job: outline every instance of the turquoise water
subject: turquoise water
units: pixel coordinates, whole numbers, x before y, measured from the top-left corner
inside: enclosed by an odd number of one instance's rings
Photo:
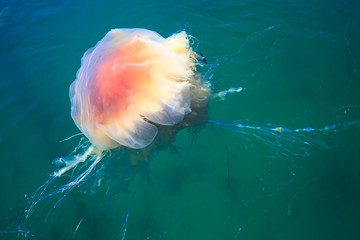
[[[126,239],[358,239],[360,218],[360,165],[359,160],[360,108],[360,31],[359,4],[355,1],[284,1],[146,1],[9,1],[0,3],[0,148],[2,154],[0,158],[0,238],[13,239],[17,238],[17,216],[22,216],[29,196],[54,172],[53,158],[69,154],[77,144],[79,137],[63,142],[59,142],[79,132],[70,116],[69,86],[75,78],[83,53],[98,42],[110,29],[139,27],[153,30],[166,37],[183,29],[194,37],[194,49],[205,56],[208,64],[199,70],[211,82],[214,93],[234,87],[243,87],[243,91],[228,95],[224,101],[212,99],[209,104],[209,117],[214,120],[226,121],[247,120],[249,125],[259,127],[283,125],[291,129],[310,127],[322,129],[333,124],[340,124],[333,130],[305,133],[315,146],[294,142],[286,154],[278,153],[288,141],[280,139],[275,148],[264,142],[269,133],[259,130],[251,137],[211,123],[197,134],[190,149],[179,149],[178,153],[168,150],[156,153],[149,163],[151,184],[137,176],[130,184],[128,194],[120,192],[109,200],[109,189],[99,186],[92,195],[84,186],[73,190],[57,208],[53,208],[57,198],[41,201],[29,220],[25,229],[30,230],[29,239],[120,239],[127,210],[129,214]],[[184,130],[178,134],[176,146],[188,146],[192,135]],[[227,184],[227,154],[225,143],[229,151],[230,167],[230,185]],[[108,173],[106,162],[114,161],[110,156],[102,160],[106,166],[102,173]],[[291,141],[300,137],[298,132],[290,132]],[[59,182],[66,183],[66,176]]]

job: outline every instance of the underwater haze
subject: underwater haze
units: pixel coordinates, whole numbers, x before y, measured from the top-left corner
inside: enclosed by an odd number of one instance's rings
[[[307,1],[303,0],[267,1],[143,1],[12,1],[0,1],[0,239],[146,239],[150,240],[169,239],[262,239],[360,239],[360,185],[360,4],[356,1]],[[212,93],[216,93],[234,88],[242,91],[230,91],[226,96],[210,99],[208,113],[210,121],[198,131],[190,132],[185,128],[179,132],[173,148],[156,152],[148,162],[149,176],[145,178],[139,174],[129,183],[128,192],[116,188],[116,176],[124,173],[124,166],[111,154],[101,160],[101,164],[85,183],[75,188],[60,202],[57,196],[42,199],[32,210],[26,224],[20,221],[34,192],[57,170],[52,160],[71,153],[83,136],[78,136],[62,141],[80,132],[70,116],[69,87],[76,77],[84,53],[104,37],[113,28],[144,28],[157,32],[165,38],[183,30],[190,34],[193,50],[206,58],[198,70],[211,84]],[[113,182],[102,185],[101,179],[105,179],[106,174],[111,175]],[[59,178],[58,187],[68,182],[68,175]]]

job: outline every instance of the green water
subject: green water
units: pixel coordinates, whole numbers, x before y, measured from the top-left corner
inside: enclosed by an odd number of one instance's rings
[[[255,126],[263,126],[267,123],[284,125],[290,128],[320,127],[360,120],[360,31],[359,4],[355,1],[183,1],[145,1],[0,1],[0,8],[0,207],[0,238],[16,239],[16,216],[23,215],[26,199],[55,171],[51,160],[70,153],[77,144],[79,137],[60,143],[64,139],[79,132],[70,116],[69,86],[75,78],[82,54],[97,43],[110,29],[139,27],[153,30],[166,37],[182,29],[194,36],[194,48],[206,57],[208,64],[199,70],[211,81],[213,92],[223,91],[231,87],[244,87],[240,93],[228,95],[224,101],[210,100],[209,115],[211,119],[230,122],[247,119]],[[309,156],[302,156],[304,144],[294,144],[287,157],[278,154],[262,141],[216,126],[216,132],[209,126],[198,133],[190,149],[181,150],[177,154],[169,150],[157,153],[150,161],[150,185],[136,177],[128,189],[133,193],[138,188],[131,204],[126,239],[359,239],[360,203],[359,123],[319,134],[311,132],[306,136],[324,141],[319,145],[307,148]],[[56,209],[51,208],[55,201],[45,201],[36,208],[27,226],[34,236],[27,236],[32,239],[119,239],[131,196],[120,192],[109,204],[107,189],[99,188],[95,194],[84,194],[81,188],[75,188]],[[185,130],[179,133],[176,145],[187,146],[192,136]],[[227,155],[224,140],[229,150],[230,164],[230,187],[227,183]]]

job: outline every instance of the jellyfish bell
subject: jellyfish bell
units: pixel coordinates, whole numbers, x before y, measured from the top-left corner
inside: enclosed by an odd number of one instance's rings
[[[178,129],[185,126],[190,126],[206,119],[206,109],[210,91],[209,85],[196,71],[197,55],[189,45],[189,36],[184,32],[177,33],[165,39],[155,32],[144,29],[114,29],[107,33],[105,37],[93,48],[89,49],[83,56],[81,66],[77,73],[77,77],[70,87],[71,109],[71,115],[78,127],[95,147],[102,150],[106,150],[122,146],[135,149],[141,149],[150,145],[158,134],[159,130],[170,131],[165,126],[173,126]]]

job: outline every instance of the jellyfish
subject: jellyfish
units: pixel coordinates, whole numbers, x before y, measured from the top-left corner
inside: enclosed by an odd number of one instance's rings
[[[81,65],[74,81],[70,87],[71,116],[78,128],[85,137],[69,156],[57,158],[54,163],[59,167],[50,178],[32,194],[24,217],[19,225],[26,237],[26,222],[40,201],[58,195],[55,206],[61,203],[62,199],[75,187],[85,183],[100,161],[114,149],[120,151],[120,155],[128,159],[130,167],[136,167],[148,162],[150,154],[171,147],[181,129],[199,129],[204,126],[209,127],[224,140],[218,129],[222,128],[245,138],[256,138],[284,157],[308,154],[308,149],[314,145],[327,148],[327,144],[308,135],[312,134],[320,134],[324,132],[333,132],[343,127],[349,127],[360,123],[357,121],[331,125],[323,128],[313,128],[309,127],[295,129],[275,124],[263,124],[247,120],[228,122],[212,119],[208,115],[208,104],[211,99],[225,101],[227,94],[238,94],[245,90],[241,87],[235,87],[215,93],[211,91],[211,84],[196,68],[208,63],[202,55],[193,50],[190,43],[191,37],[184,30],[165,38],[153,31],[137,28],[135,29],[113,29],[92,48],[86,51],[81,60]],[[48,187],[57,179],[67,174],[70,178],[69,182],[54,190]],[[127,176],[123,175],[120,183],[125,184],[132,180],[136,171]],[[127,212],[122,231],[125,238],[129,212]],[[230,164],[227,156],[228,174],[227,181],[229,185]],[[75,172],[78,165],[83,163],[88,165]],[[224,141],[227,154],[229,152]]]
[[[110,150],[117,149],[122,157],[128,159],[128,166],[133,169],[125,174],[118,174],[120,184],[127,185],[134,177],[144,163],[148,162],[149,154],[170,147],[171,143],[175,141],[176,135],[181,129],[194,127],[206,123],[208,119],[207,113],[208,103],[211,95],[210,84],[196,69],[203,57],[192,49],[190,45],[190,37],[184,30],[165,38],[153,31],[140,28],[136,29],[114,29],[109,32],[95,46],[86,51],[81,60],[81,65],[73,82],[70,87],[71,116],[76,125],[87,140],[82,139],[72,153],[67,156],[55,159],[54,163],[58,168],[45,183],[41,186],[30,196],[26,212],[19,225],[21,229],[25,229],[28,221],[39,202],[58,195],[55,205],[57,207],[74,187],[84,184],[101,160],[106,156],[111,154]],[[67,183],[53,190],[50,186],[58,179],[66,175],[71,177]],[[78,171],[77,166],[82,163],[87,166]],[[28,232],[22,231],[25,236]]]
[[[175,126],[180,127],[187,115],[191,115],[194,119],[202,117],[199,111],[203,112],[206,107],[210,91],[209,84],[201,79],[195,70],[196,53],[189,47],[189,40],[185,32],[180,32],[166,39],[154,32],[144,29],[114,29],[109,32],[96,46],[85,53],[82,59],[82,64],[77,74],[77,78],[70,87],[71,109],[71,115],[78,127],[95,147],[99,149],[106,150],[122,146],[135,149],[141,149],[150,145],[161,130],[161,126]],[[191,124],[188,120],[186,124]]]
[[[133,149],[145,149],[144,152],[148,152],[154,148],[161,148],[163,144],[174,138],[177,131],[183,128],[199,124],[207,120],[207,104],[210,94],[210,84],[196,72],[197,55],[189,45],[189,37],[184,31],[175,34],[166,39],[155,32],[144,29],[113,29],[94,47],[88,50],[83,56],[81,66],[77,73],[77,77],[70,87],[71,115],[76,125],[92,144],[90,148],[82,155],[66,160],[62,159],[58,161],[66,165],[57,172],[58,177],[84,160],[95,152],[98,159],[102,152],[111,149],[122,147]]]

